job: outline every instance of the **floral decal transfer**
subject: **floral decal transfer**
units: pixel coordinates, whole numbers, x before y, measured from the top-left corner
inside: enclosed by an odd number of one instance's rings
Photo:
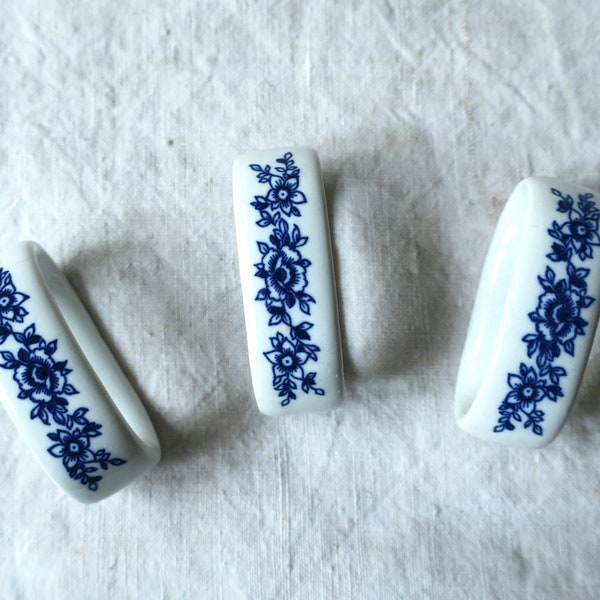
[[[303,235],[298,224],[293,221],[301,216],[300,206],[308,202],[300,188],[300,169],[295,165],[292,153],[288,152],[276,160],[277,164],[272,171],[271,165],[261,166],[255,163],[248,166],[255,172],[260,183],[268,187],[264,196],[255,196],[251,204],[258,212],[261,218],[255,223],[260,227],[269,230],[268,241],[258,241],[257,245],[262,258],[255,266],[256,270],[255,276],[264,282],[255,299],[264,303],[269,317],[269,325],[277,328],[275,335],[270,338],[271,348],[263,353],[272,368],[273,386],[284,407],[297,398],[298,383],[305,394],[311,392],[322,396],[326,392],[316,384],[317,373],[308,369],[306,364],[318,361],[319,346],[312,344],[310,331],[314,324],[304,319],[303,315],[310,315],[310,305],[316,301],[306,290],[308,286],[308,272],[311,262],[302,256],[300,249],[308,243],[309,238]]]
[[[67,397],[80,393],[68,380],[72,370],[67,367],[67,361],[56,360],[58,340],[47,341],[37,333],[35,322],[22,329],[15,326],[24,323],[28,311],[22,306],[30,297],[16,289],[10,272],[0,268],[0,344],[1,368],[13,371],[12,377],[18,387],[18,399],[31,402],[33,406],[30,413],[31,420],[37,420],[42,424],[53,429],[47,436],[53,443],[47,450],[49,454],[61,460],[70,478],[77,480],[94,493],[103,477],[98,474],[99,469],[108,470],[110,465],[116,467],[126,463],[124,459],[114,458],[103,448],[95,450],[91,448],[93,438],[100,438],[102,425],[87,418],[88,408],[81,407],[71,411]]]
[[[563,222],[554,221],[548,232],[553,241],[548,258],[555,264],[554,268],[547,266],[543,276],[537,276],[542,289],[535,310],[528,315],[534,330],[523,337],[531,363],[521,363],[517,373],[508,373],[507,381],[510,390],[499,407],[500,416],[494,431],[514,430],[518,422],[526,429],[530,428],[535,435],[543,435],[542,423],[545,413],[538,406],[546,400],[555,402],[564,395],[560,383],[561,379],[567,375],[566,369],[557,363],[563,352],[574,357],[576,338],[585,334],[585,327],[589,324],[582,316],[582,311],[590,306],[596,299],[588,295],[587,280],[590,270],[581,265],[593,258],[593,248],[600,245],[598,226],[600,212],[592,200],[593,193],[580,194],[576,206],[572,197],[552,188],[551,193],[558,197],[557,211],[565,216]]]

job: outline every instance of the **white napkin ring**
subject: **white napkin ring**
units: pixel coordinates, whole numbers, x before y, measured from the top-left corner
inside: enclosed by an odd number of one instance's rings
[[[234,208],[250,364],[255,396],[260,411],[270,416],[331,409],[341,403],[343,380],[337,308],[325,198],[317,153],[309,148],[280,148],[247,153],[237,158],[233,168]]]
[[[600,306],[600,238],[598,232],[600,213],[593,191],[550,178],[535,177],[522,181],[510,197],[501,216],[485,263],[461,361],[456,390],[456,419],[463,430],[487,440],[522,447],[541,447],[549,443],[558,433],[565,421],[580,384],[596,328]]]
[[[100,500],[114,493],[156,464],[160,456],[159,442],[149,418],[139,399],[120,369],[73,289],[45,251],[34,242],[24,242],[0,253],[0,399],[41,466],[60,487],[77,500],[88,503]]]

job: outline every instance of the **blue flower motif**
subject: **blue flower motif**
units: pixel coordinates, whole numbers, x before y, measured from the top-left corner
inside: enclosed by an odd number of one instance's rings
[[[20,390],[19,398],[32,400],[38,402],[50,401],[62,394],[74,393],[68,387],[66,375],[71,371],[65,368],[65,363],[58,363],[54,361],[53,357],[41,348],[31,350],[22,349],[17,356],[19,364],[16,368],[13,377],[19,386]]]
[[[557,395],[563,395],[559,387],[550,384],[543,378],[539,376],[533,368],[522,363],[519,370],[519,374],[508,374],[508,383],[511,390],[502,403],[499,408],[500,417],[497,424],[494,428],[494,432],[512,431],[516,428],[512,421],[522,422],[525,429],[531,428],[535,435],[543,435],[543,430],[540,424],[544,419],[544,412],[537,408],[537,404],[547,398],[555,400]]]
[[[552,188],[550,192],[559,198],[556,210],[567,217],[562,224],[554,220],[548,232],[553,240],[548,258],[559,267],[565,270],[565,279],[557,278],[556,271],[548,265],[543,276],[539,276],[538,280],[542,288],[535,311],[529,313],[529,318],[535,328],[535,333],[528,333],[521,339],[526,343],[528,359],[534,358],[539,371],[521,362],[518,374],[509,373],[506,380],[510,389],[498,409],[500,416],[494,428],[494,432],[511,431],[515,429],[515,423],[522,422],[525,429],[530,428],[535,435],[543,436],[544,411],[538,408],[539,403],[547,401],[555,402],[564,395],[560,383],[561,378],[567,376],[567,369],[554,363],[563,352],[574,357],[576,337],[584,335],[588,322],[581,316],[582,310],[589,307],[596,299],[587,295],[587,279],[591,270],[575,265],[576,258],[583,262],[593,257],[593,246],[600,246],[598,227],[600,212],[592,200],[593,194],[580,194],[576,206],[572,197]]]
[[[537,311],[532,319],[536,324],[536,330],[549,342],[556,342],[564,346],[578,335],[583,335],[583,327],[588,323],[580,317],[580,311],[578,303],[578,295],[566,287],[562,292],[548,292],[540,296]]]
[[[598,234],[598,223],[597,219],[587,217],[582,215],[574,218],[563,224],[560,230],[564,237],[565,245],[572,248],[577,254],[582,261],[588,258],[592,258],[592,246],[600,246],[600,238]]]
[[[594,194],[588,193],[579,195],[576,209],[573,199],[570,195],[563,195],[558,189],[551,189],[552,193],[559,197],[557,211],[567,215],[567,220],[560,225],[557,221],[553,222],[549,233],[557,242],[552,243],[552,253],[548,255],[554,262],[565,261],[570,261],[571,254],[575,253],[582,261],[593,257],[593,247],[600,246],[600,237],[598,233],[598,222],[600,218],[600,211],[592,200]]]
[[[546,380],[538,376],[534,368],[521,364],[520,375],[514,374],[509,374],[508,379],[508,384],[511,390],[504,401],[508,404],[518,405],[516,407],[528,413],[534,408],[536,403],[541,401],[547,394],[546,388],[547,384]]]
[[[296,379],[302,379],[304,375],[303,366],[307,361],[309,357],[307,353],[302,349],[302,344],[298,343],[297,345],[280,333],[271,339],[273,350],[264,353],[265,357],[273,366],[273,372],[275,377],[293,377]]]
[[[13,283],[11,273],[0,268],[0,323],[11,322],[22,323],[25,317],[28,313],[22,306],[23,302],[30,298],[27,295],[17,291]]]
[[[298,177],[275,177],[270,182],[271,188],[266,197],[268,201],[273,209],[279,209],[288,216],[293,214],[299,216],[299,212],[294,205],[299,205],[307,202],[305,195],[298,190],[299,182]]]
[[[316,385],[316,372],[305,373],[304,366],[309,360],[316,360],[316,353],[321,349],[317,346],[303,342],[298,336],[295,340],[290,339],[279,332],[270,339],[273,350],[263,353],[272,366],[274,389],[280,394],[282,406],[287,406],[291,401],[296,399],[296,390],[299,382],[303,392],[308,393],[312,391],[318,395],[324,395],[325,391]]]
[[[257,263],[257,276],[265,279],[266,289],[266,294],[260,294],[260,299],[270,298],[277,301],[285,302],[288,307],[294,306],[297,295],[307,287],[306,268],[311,263],[305,260],[299,252],[288,247],[276,248],[271,247],[263,257],[261,263]]]
[[[52,434],[48,434],[50,438],[58,442],[46,450],[52,455],[62,459],[65,467],[70,470],[77,466],[81,466],[86,463],[93,460],[94,455],[90,450],[90,437],[77,428],[70,431],[63,429],[59,429]]]
[[[554,284],[554,273],[549,267],[546,274],[551,276],[552,280],[540,278],[545,290],[538,298],[538,305],[535,312],[529,313],[529,317],[535,325],[538,336],[525,336],[524,341],[529,342],[529,355],[539,351],[538,362],[540,366],[559,357],[562,348],[571,356],[574,352],[574,341],[577,336],[584,334],[584,327],[588,324],[581,316],[581,294],[568,284],[566,280],[561,280]]]

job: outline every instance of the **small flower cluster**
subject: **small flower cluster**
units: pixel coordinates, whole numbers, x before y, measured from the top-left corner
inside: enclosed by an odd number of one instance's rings
[[[258,292],[255,300],[264,303],[268,312],[270,326],[287,327],[287,335],[279,331],[270,340],[272,349],[263,354],[272,366],[273,387],[281,399],[281,405],[286,406],[297,397],[298,383],[304,393],[313,392],[318,395],[324,395],[324,390],[316,385],[316,372],[306,371],[304,367],[308,361],[317,362],[320,347],[311,343],[310,330],[314,324],[304,320],[298,323],[294,322],[294,314],[301,313],[310,316],[310,305],[316,301],[306,290],[308,285],[307,270],[312,263],[302,256],[300,249],[308,243],[308,236],[303,236],[297,223],[290,228],[289,219],[302,216],[298,206],[307,203],[305,195],[299,189],[300,171],[294,162],[292,153],[288,152],[275,161],[279,164],[272,170],[271,165],[261,166],[255,163],[248,166],[257,173],[258,182],[269,185],[265,196],[256,196],[251,204],[259,212],[260,218],[256,223],[260,228],[271,228],[268,242],[257,241],[262,260],[254,265],[256,269],[255,276],[263,280],[264,286]]]
[[[22,305],[30,297],[16,290],[10,272],[0,268],[0,346],[11,345],[11,350],[0,351],[1,359],[0,368],[10,370],[19,390],[17,399],[30,401],[33,405],[30,414],[31,420],[38,420],[46,426],[58,425],[56,429],[47,435],[54,444],[46,450],[53,456],[61,459],[71,479],[77,480],[91,491],[97,491],[102,476],[97,474],[99,469],[108,470],[109,465],[119,466],[127,462],[120,458],[113,458],[105,449],[91,450],[91,440],[102,435],[100,424],[87,419],[88,408],[82,407],[70,412],[67,397],[79,394],[78,390],[67,380],[72,370],[67,367],[67,361],[59,361],[54,358],[59,345],[56,340],[48,342],[36,332],[36,324],[31,324],[22,331],[15,330],[13,325],[23,323],[28,312]]]
[[[515,422],[523,423],[525,429],[530,428],[537,435],[543,435],[543,429],[540,424],[544,419],[544,413],[537,405],[546,399],[555,402],[564,395],[559,380],[567,374],[567,370],[553,363],[564,353],[574,357],[576,338],[585,334],[585,328],[588,324],[581,315],[583,309],[587,308],[596,300],[589,295],[586,280],[591,270],[574,264],[577,259],[582,263],[593,258],[593,247],[600,246],[598,227],[600,212],[592,200],[593,193],[579,194],[576,208],[573,198],[553,188],[550,192],[559,197],[557,211],[566,215],[566,220],[561,223],[554,221],[548,232],[553,241],[552,250],[547,256],[551,261],[564,267],[565,277],[559,278],[555,270],[548,265],[544,275],[537,277],[542,289],[536,309],[528,315],[536,330],[521,338],[526,344],[528,357],[535,360],[535,365],[520,364],[519,373],[509,373],[507,379],[510,390],[499,407],[500,418],[493,431],[515,430]]]

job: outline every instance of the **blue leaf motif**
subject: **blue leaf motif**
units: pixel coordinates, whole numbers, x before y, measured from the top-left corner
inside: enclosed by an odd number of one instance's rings
[[[268,244],[259,241],[258,243],[257,241],[258,248],[261,254],[264,255],[268,253],[270,248],[269,248]]]
[[[1,368],[9,369],[13,369],[17,365],[19,364],[12,353],[8,351],[2,351],[0,354],[5,363],[0,364]]]
[[[54,340],[45,345],[45,346],[44,350],[47,355],[51,355],[55,353],[57,349],[57,340]]]

